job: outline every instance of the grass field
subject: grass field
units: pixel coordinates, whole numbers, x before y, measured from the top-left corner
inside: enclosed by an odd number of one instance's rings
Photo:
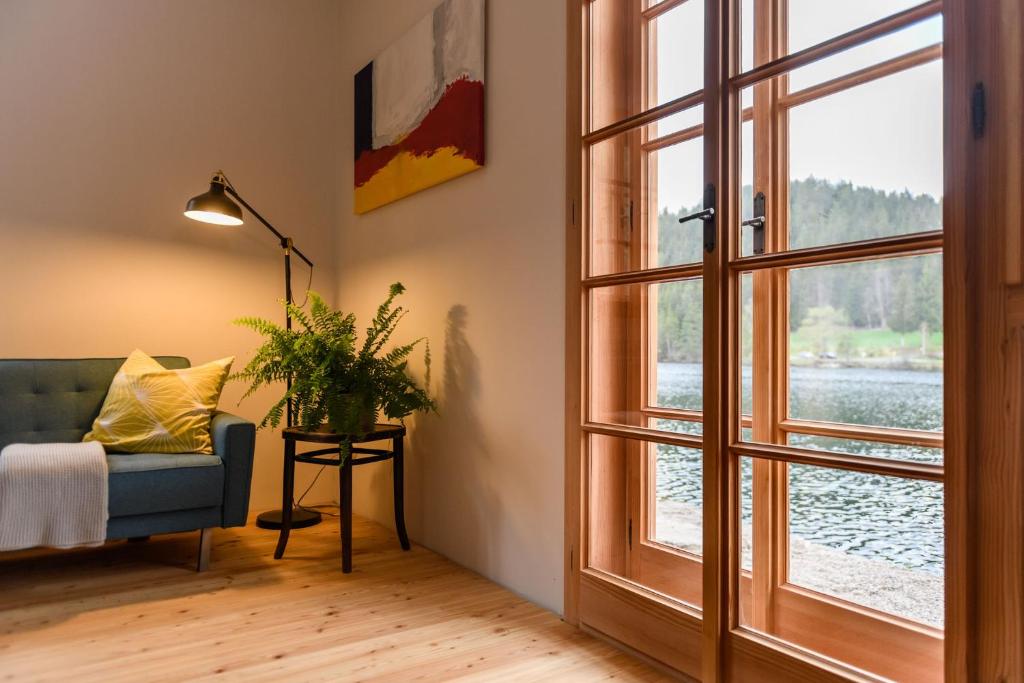
[[[921,336],[919,332],[908,333],[903,335],[888,329],[867,329],[845,328],[836,332],[825,346],[830,351],[837,354],[840,358],[887,357],[912,357],[921,355]],[[823,346],[813,333],[809,334],[807,328],[802,328],[790,334],[790,355],[810,354],[817,355]],[[941,355],[944,335],[940,332],[934,332],[929,335],[927,350],[928,356]]]

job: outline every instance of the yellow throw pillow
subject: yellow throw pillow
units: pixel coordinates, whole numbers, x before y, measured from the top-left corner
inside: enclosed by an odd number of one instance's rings
[[[210,422],[234,358],[230,357],[187,369],[169,370],[141,351],[137,350],[130,355],[114,377],[100,413],[83,441],[99,441],[109,452],[142,453],[198,453],[211,454]]]

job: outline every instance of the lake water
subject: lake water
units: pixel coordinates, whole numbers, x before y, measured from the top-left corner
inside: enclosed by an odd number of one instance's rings
[[[943,574],[943,493],[941,484],[791,464],[789,479],[789,523],[792,536],[851,555],[888,562],[898,567],[937,576]],[[791,416],[800,418],[934,430],[942,427],[942,373],[903,370],[805,367],[790,370]],[[700,507],[702,472],[700,453],[689,449],[658,445],[657,498]],[[664,407],[701,408],[701,366],[697,364],[658,363],[658,402]],[[942,450],[813,437],[793,436],[792,445],[915,461],[942,463]],[[742,458],[743,521],[750,523],[750,458]],[[658,428],[691,432],[699,430],[699,426],[662,420]],[[750,396],[750,372],[744,376],[744,396]]]

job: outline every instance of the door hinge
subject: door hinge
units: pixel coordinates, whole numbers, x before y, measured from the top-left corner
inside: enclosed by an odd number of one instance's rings
[[[986,125],[987,112],[986,107],[986,94],[984,84],[978,81],[974,87],[971,100],[971,120],[973,136],[976,140],[984,136]]]
[[[574,547],[570,545],[570,572],[574,571]]]
[[[629,549],[632,549],[633,524],[633,520],[630,518],[628,521],[628,545]]]

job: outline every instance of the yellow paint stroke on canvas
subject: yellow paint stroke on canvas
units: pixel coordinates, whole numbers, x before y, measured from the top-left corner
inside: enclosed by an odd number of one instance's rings
[[[354,209],[356,213],[361,214],[419,191],[480,168],[476,162],[460,155],[456,146],[442,147],[430,155],[414,155],[407,152],[400,153],[376,173],[365,183],[355,189]]]

